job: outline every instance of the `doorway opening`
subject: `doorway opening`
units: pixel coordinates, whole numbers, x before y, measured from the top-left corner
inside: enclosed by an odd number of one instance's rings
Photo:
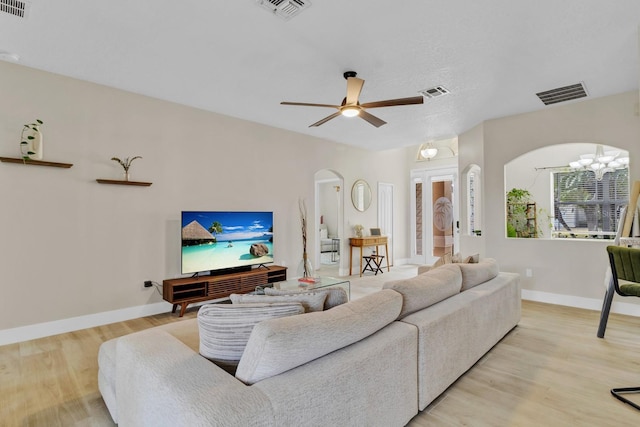
[[[315,258],[314,263],[319,276],[340,276],[341,264],[341,254],[343,250],[343,208],[344,180],[342,176],[336,172],[325,168],[315,173],[315,205],[316,209],[315,216],[316,220],[315,235]]]

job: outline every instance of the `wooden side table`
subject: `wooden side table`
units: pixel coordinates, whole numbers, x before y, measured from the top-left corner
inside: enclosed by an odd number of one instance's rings
[[[363,248],[376,246],[376,254],[380,255],[379,246],[384,246],[385,250],[385,257],[387,261],[387,269],[389,272],[388,241],[387,236],[370,236],[366,237],[353,237],[349,239],[350,248],[349,261],[349,275],[352,275],[352,259],[353,247],[360,247],[360,263],[359,268],[360,276],[361,278],[363,268],[362,264],[363,256]]]

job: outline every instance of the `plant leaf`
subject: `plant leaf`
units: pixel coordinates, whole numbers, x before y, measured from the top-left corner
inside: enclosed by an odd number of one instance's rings
[[[43,125],[43,121],[39,119],[36,119],[36,122],[41,125],[42,123]]]

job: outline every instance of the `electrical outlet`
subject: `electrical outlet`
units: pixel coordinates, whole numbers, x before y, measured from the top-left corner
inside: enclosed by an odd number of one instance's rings
[[[533,272],[531,268],[527,268],[525,271],[525,276],[529,278],[533,277]]]
[[[148,281],[150,280],[144,282],[144,286],[145,288],[152,287],[153,285],[152,281]]]

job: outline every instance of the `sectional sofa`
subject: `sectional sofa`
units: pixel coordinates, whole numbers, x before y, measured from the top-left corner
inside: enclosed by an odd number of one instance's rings
[[[234,376],[200,355],[197,318],[153,328],[105,342],[99,351],[99,388],[113,418],[121,426],[171,426],[175,425],[230,426],[403,426],[441,394],[519,323],[521,310],[519,275],[500,272],[494,260],[486,259],[477,264],[448,264],[409,279],[385,283],[385,289],[328,310],[263,321],[253,328]]]

